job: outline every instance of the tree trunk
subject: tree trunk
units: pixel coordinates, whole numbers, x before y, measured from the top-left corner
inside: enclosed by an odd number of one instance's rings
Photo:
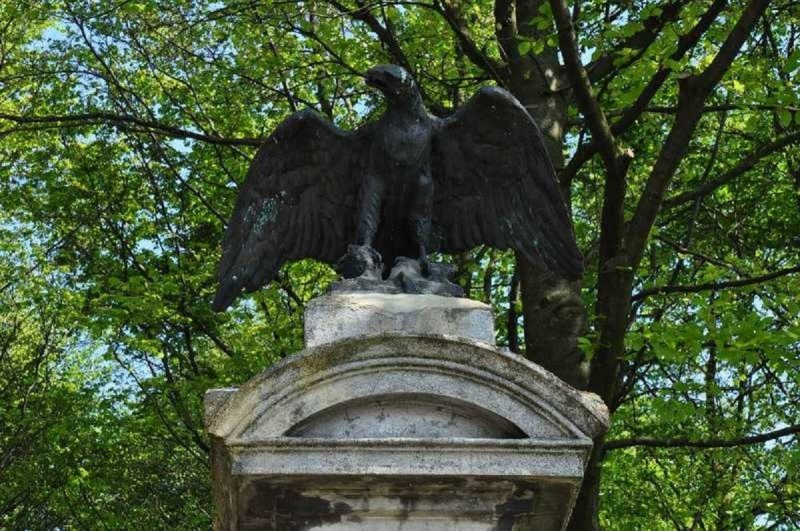
[[[594,440],[594,446],[588,463],[585,472],[579,495],[574,506],[568,527],[568,531],[592,531],[599,530],[599,495],[604,436]]]
[[[578,388],[586,388],[588,381],[588,364],[583,353],[578,347],[578,340],[586,331],[586,312],[580,295],[581,281],[570,282],[556,277],[552,273],[534,266],[519,255],[517,261],[517,270],[520,280],[524,320],[525,349],[526,357],[539,364],[566,382]],[[563,138],[567,114],[567,103],[560,95],[543,91],[518,90],[512,86],[512,90],[526,107],[541,128],[547,142],[548,151],[557,171],[564,167]],[[569,531],[590,531],[599,529],[598,518],[602,439],[595,442],[585,474],[580,492],[573,509],[569,527]]]
[[[585,388],[588,378],[587,365],[583,354],[577,345],[578,339],[585,331],[585,311],[580,295],[580,283],[567,281],[557,278],[548,271],[535,267],[518,255],[517,268],[521,282],[521,295],[523,303],[525,350],[526,357],[547,369],[569,384],[579,388]]]
[[[585,388],[588,382],[588,365],[582,352],[578,347],[578,338],[586,332],[586,312],[580,294],[581,283],[559,279],[549,272],[534,266],[518,255],[517,266],[523,304],[525,347],[526,357],[546,368],[568,383],[579,388]],[[536,56],[516,54],[516,48],[503,50],[509,59],[509,88],[528,110],[542,131],[550,157],[558,173],[564,166],[564,137],[567,122],[568,96],[561,88],[565,87],[556,49],[548,49]],[[599,449],[603,441],[597,441],[584,477],[582,488],[572,513],[569,530],[587,531],[599,529],[598,516],[601,453]],[[515,20],[531,20],[542,4],[542,0],[520,0],[509,2],[498,1],[496,6],[511,6],[512,13],[504,12],[499,7],[495,10],[499,28],[504,17]],[[516,28],[520,36],[541,42],[546,37],[529,24]],[[570,190],[568,185],[562,188],[568,206]]]
[[[523,307],[526,357],[539,364],[575,387],[582,388],[586,386],[588,374],[584,356],[577,345],[578,338],[586,331],[585,310],[580,295],[580,282],[570,282],[558,278],[551,273],[535,266],[518,256],[517,261]],[[564,167],[563,143],[567,120],[567,100],[564,93],[556,91],[563,85],[556,49],[549,49],[537,56],[515,55],[516,50],[508,50],[510,73],[509,88],[528,110],[542,131],[549,154],[557,171]],[[517,12],[512,14],[516,20],[531,20],[542,2],[536,0],[515,2]],[[545,37],[528,24],[518,28],[519,34],[525,38],[541,40]],[[567,202],[569,190],[564,190]]]

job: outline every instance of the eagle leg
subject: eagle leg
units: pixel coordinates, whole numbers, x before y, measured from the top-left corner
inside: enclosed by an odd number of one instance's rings
[[[427,255],[427,248],[431,233],[434,193],[434,182],[429,172],[425,171],[420,174],[417,181],[410,211],[410,215],[411,229],[415,242],[418,246],[419,254],[418,258],[422,274],[427,277],[430,271],[430,266]]]
[[[380,214],[385,185],[383,179],[373,174],[368,174],[362,187],[361,192],[359,218],[357,229],[357,243],[363,246],[372,247],[375,236],[377,232],[380,220]]]

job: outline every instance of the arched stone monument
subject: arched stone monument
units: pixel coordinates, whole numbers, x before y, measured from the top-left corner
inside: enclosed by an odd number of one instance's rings
[[[597,396],[577,391],[537,365],[495,347],[490,307],[474,301],[429,295],[340,294],[312,300],[306,313],[306,349],[280,362],[237,389],[210,390],[206,397],[206,426],[211,438],[217,530],[278,530],[559,530],[567,524],[594,438],[608,429],[608,412]]]

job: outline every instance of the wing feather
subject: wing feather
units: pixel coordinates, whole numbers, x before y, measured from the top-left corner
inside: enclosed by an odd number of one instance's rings
[[[282,122],[256,153],[244,182],[240,188],[234,211],[223,240],[223,255],[218,267],[220,284],[213,305],[216,311],[224,310],[243,291],[251,292],[270,282],[285,262],[306,257],[332,263],[345,252],[348,240],[354,233],[354,214],[357,203],[359,158],[369,140],[369,128],[363,128],[353,132],[340,130],[313,111],[305,110],[294,114]]]
[[[513,248],[531,261],[569,279],[577,278],[583,273],[583,260],[576,244],[574,234],[553,167],[547,155],[541,132],[523,106],[508,92],[499,88],[484,88],[452,116],[438,123],[433,145],[432,170],[435,182],[434,223],[439,251],[450,253],[459,252],[484,244],[503,249]]]

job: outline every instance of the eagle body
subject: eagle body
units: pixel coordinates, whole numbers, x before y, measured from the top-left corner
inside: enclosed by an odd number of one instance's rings
[[[425,222],[430,220],[434,189],[430,166],[431,147],[435,123],[422,104],[421,98],[416,97],[392,106],[376,123],[375,128],[381,134],[374,134],[371,139],[369,161],[360,190],[360,201],[356,243],[374,247],[382,256],[384,265],[390,266],[398,256],[417,256],[424,260],[426,254],[427,236]]]
[[[430,116],[421,113],[416,109],[393,109],[382,117],[378,122],[378,126],[383,128],[383,133],[374,140],[374,146],[371,153],[372,163],[376,170],[380,171],[382,165],[389,163],[398,169],[404,168],[413,171],[429,165],[431,142],[433,135],[433,123]]]
[[[341,130],[313,111],[299,111],[283,121],[257,152],[242,186],[223,243],[223,255],[218,268],[220,283],[212,308],[221,312],[243,291],[250,292],[272,281],[284,262],[308,258],[336,264],[353,244],[375,249],[389,267],[399,256],[416,257],[426,272],[428,252],[458,253],[480,245],[514,249],[530,261],[564,278],[575,279],[582,274],[583,264],[555,174],[538,127],[521,104],[508,91],[493,87],[483,88],[451,116],[441,119],[428,114],[413,78],[399,66],[385,65],[368,70],[365,83],[381,91],[387,102],[387,110],[378,120],[353,131]]]

